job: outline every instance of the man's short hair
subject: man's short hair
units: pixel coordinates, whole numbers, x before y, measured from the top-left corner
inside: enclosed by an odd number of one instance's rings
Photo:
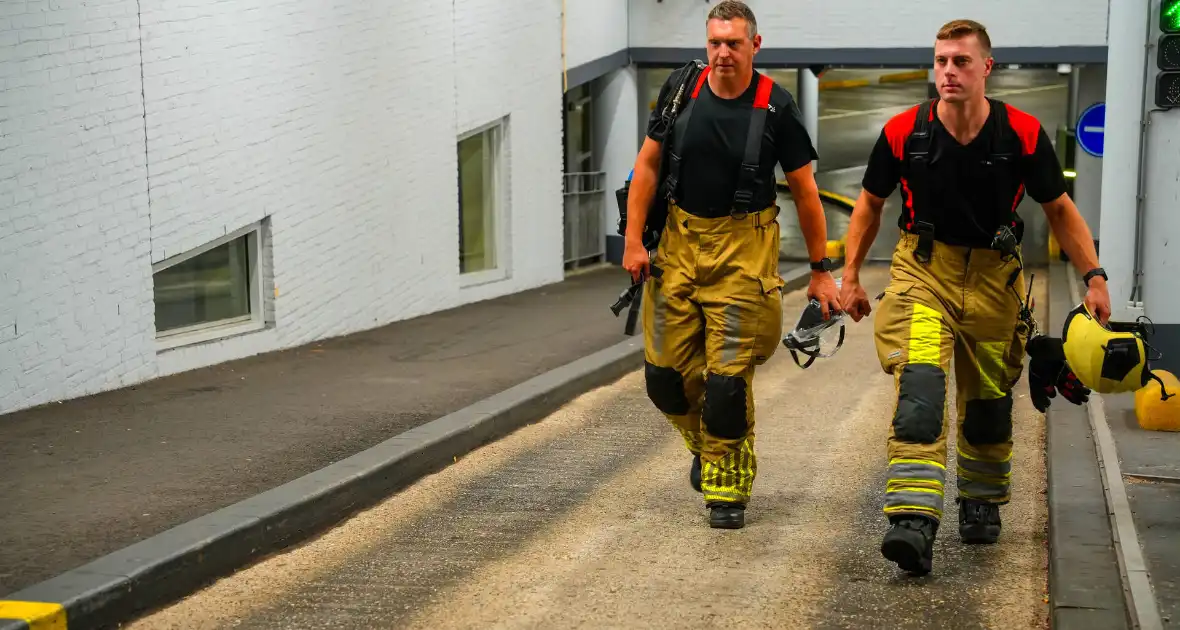
[[[936,40],[950,40],[963,38],[972,35],[976,35],[986,57],[991,57],[991,42],[985,26],[979,22],[967,19],[957,19],[948,22],[941,27],[936,36]]]
[[[747,21],[748,25],[748,35],[752,40],[757,34],[757,22],[754,13],[745,2],[738,0],[724,0],[712,8],[708,14],[707,21],[714,19],[719,19],[724,21],[728,21],[737,18],[741,18]]]

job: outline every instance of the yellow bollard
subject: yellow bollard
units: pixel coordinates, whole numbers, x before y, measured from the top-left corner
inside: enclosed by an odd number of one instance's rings
[[[829,240],[826,244],[826,257],[834,260],[843,258],[845,254],[845,243],[841,240]]]
[[[1055,262],[1059,260],[1061,252],[1060,247],[1054,235],[1050,230],[1048,241],[1048,246],[1049,262]]]
[[[1142,429],[1157,431],[1180,431],[1180,382],[1175,375],[1165,370],[1156,369],[1151,371],[1163,381],[1168,398],[1164,401],[1159,381],[1152,380],[1146,385],[1135,392],[1135,412],[1138,423]]]

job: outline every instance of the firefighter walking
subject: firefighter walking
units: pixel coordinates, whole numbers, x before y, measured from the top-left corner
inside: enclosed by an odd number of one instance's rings
[[[883,508],[890,525],[880,548],[883,555],[906,571],[920,575],[932,571],[932,545],[942,518],[947,483],[947,399],[953,359],[957,407],[956,471],[960,540],[965,543],[995,543],[1001,530],[1000,506],[1010,501],[1013,388],[1021,376],[1030,338],[1039,343],[1026,302],[1027,290],[1021,258],[1024,222],[1015,210],[1026,193],[1041,204],[1054,234],[1088,284],[1086,304],[1105,322],[1110,313],[1109,296],[1088,227],[1065,192],[1063,174],[1047,134],[1034,116],[985,95],[985,80],[994,66],[986,27],[967,19],[944,24],[936,36],[934,59],[938,97],[909,109],[886,122],[871,155],[849,226],[841,298],[846,313],[858,322],[872,310],[857,274],[878,231],[884,202],[900,183],[903,206],[899,220],[900,238],[892,257],[890,281],[881,296],[875,323],[875,344],[882,369],[896,380],[897,398],[887,439],[888,469]],[[1044,385],[1077,405],[1087,395],[1060,360]]]
[[[691,484],[702,493],[713,528],[741,528],[758,467],[754,449],[754,372],[774,354],[782,336],[782,280],[778,272],[780,235],[774,168],[779,163],[791,187],[813,268],[809,295],[818,298],[826,309],[838,310],[838,291],[825,255],[826,223],[810,165],[817,156],[791,95],[752,67],[761,42],[754,14],[744,3],[727,0],[713,7],[706,21],[708,62],[695,79],[683,84],[692,66],[671,75],[661,90],[635,165],[629,193],[623,265],[635,280],[646,278],[642,300],[646,389],[651,402],[677,427],[694,459],[690,471]],[[652,262],[643,238],[653,198],[666,213],[666,220],[654,219],[662,233]],[[668,130],[661,112],[678,93],[685,103]]]

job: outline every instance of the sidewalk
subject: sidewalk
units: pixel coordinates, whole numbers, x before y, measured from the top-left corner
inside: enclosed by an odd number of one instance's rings
[[[0,494],[0,597],[183,523],[305,475],[387,439],[553,369],[627,339],[622,333],[626,312],[616,319],[608,309],[630,282],[625,273],[614,267],[574,276],[559,284],[397,323],[379,329],[160,379],[130,388],[0,416],[0,454],[5,478]]]

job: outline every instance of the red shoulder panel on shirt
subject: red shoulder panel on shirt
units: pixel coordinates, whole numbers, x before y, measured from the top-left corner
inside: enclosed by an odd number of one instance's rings
[[[889,143],[894,157],[900,160],[904,158],[904,144],[914,127],[919,105],[915,105],[909,109],[890,118],[884,127],[884,133]]]
[[[762,74],[760,77],[756,92],[754,108],[764,109],[768,108],[772,89],[774,85],[773,81],[768,75]]]
[[[1035,116],[1014,107],[1010,104],[1005,103],[1008,114],[1009,123],[1020,139],[1024,155],[1030,155],[1034,153],[1038,140],[1041,124]]]

